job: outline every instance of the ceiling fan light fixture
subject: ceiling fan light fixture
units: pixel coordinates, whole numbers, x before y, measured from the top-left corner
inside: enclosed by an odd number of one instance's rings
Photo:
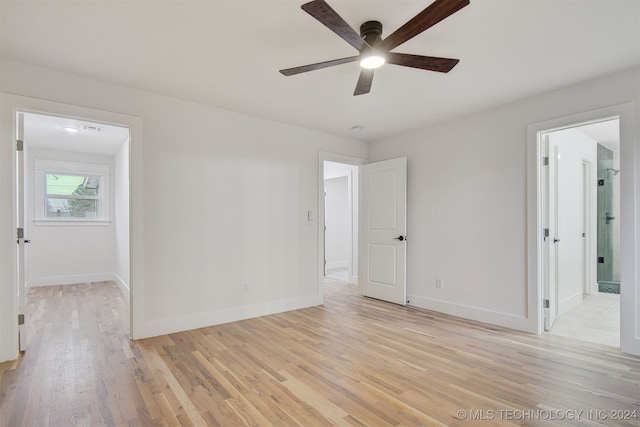
[[[288,76],[348,63],[359,61],[361,68],[359,77],[353,95],[356,96],[366,94],[370,92],[374,74],[373,70],[382,66],[387,62],[390,64],[437,72],[448,73],[459,61],[458,59],[434,57],[391,52],[397,47],[450,16],[469,4],[471,0],[432,0],[428,6],[389,35],[382,40],[382,33],[383,27],[381,21],[366,21],[361,25],[359,34],[324,0],[312,0],[300,6],[302,9],[358,51],[357,55],[296,67],[280,70],[281,74]]]
[[[380,67],[385,64],[386,60],[383,56],[374,53],[369,55],[363,56],[360,62],[360,66],[365,69],[376,69]]]

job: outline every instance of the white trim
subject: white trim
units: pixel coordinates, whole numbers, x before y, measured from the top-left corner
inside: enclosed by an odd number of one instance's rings
[[[527,125],[527,268],[529,328],[532,332],[543,333],[542,303],[543,281],[541,262],[542,227],[540,220],[540,203],[538,191],[539,161],[538,135],[545,132],[562,129],[601,120],[615,118],[620,118],[621,182],[621,226],[625,230],[621,235],[621,351],[632,354],[640,355],[640,273],[638,268],[640,251],[640,184],[640,142],[638,138],[638,110],[634,101],[533,124]]]
[[[111,220],[87,219],[76,219],[64,218],[62,219],[42,219],[34,220],[33,223],[38,226],[107,226],[111,225],[112,221]]]
[[[316,295],[309,295],[276,301],[272,301],[251,305],[246,305],[186,316],[154,321],[150,320],[146,321],[143,328],[139,329],[140,338],[145,338],[185,331],[227,323],[274,314],[316,306],[323,304],[322,296]]]
[[[113,280],[118,286],[123,295],[128,304],[130,297],[130,290],[129,286],[118,274],[114,273],[113,274]]]
[[[346,259],[344,260],[328,262],[327,263],[326,268],[327,270],[348,268],[348,263]]]
[[[501,326],[506,328],[525,331],[529,329],[530,320],[526,317],[518,316],[512,314],[499,312],[466,305],[458,304],[446,301],[414,295],[407,295],[407,300],[411,302],[406,305],[410,306],[433,311],[488,324]]]
[[[77,175],[85,174],[102,175],[110,175],[111,168],[109,165],[94,163],[85,163],[62,161],[46,159],[36,159],[34,161],[34,170],[41,170],[49,172],[66,173]]]
[[[583,299],[583,294],[581,288],[580,292],[568,297],[561,301],[558,301],[558,316],[559,316],[565,313],[578,306],[582,303]]]
[[[70,285],[74,284],[85,283],[109,281],[114,281],[115,277],[114,273],[110,272],[110,273],[104,272],[106,273],[96,273],[72,275],[31,278],[28,282],[27,287],[31,288],[32,287],[54,286],[61,285]]]
[[[582,202],[588,207],[584,220],[586,221],[585,229],[586,235],[584,259],[583,263],[591,259],[595,259],[597,251],[597,226],[596,222],[597,218],[597,195],[596,182],[593,177],[597,175],[595,172],[596,165],[589,159],[583,155],[582,160],[583,167],[586,166],[588,171],[586,194],[588,195],[587,200]],[[597,275],[597,267],[595,263],[589,263],[587,266],[583,265],[583,292],[587,294],[592,294],[597,292],[597,283],[595,279]]]

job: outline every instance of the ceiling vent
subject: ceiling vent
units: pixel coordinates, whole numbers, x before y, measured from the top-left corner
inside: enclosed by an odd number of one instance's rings
[[[104,128],[96,125],[85,124],[84,126],[83,124],[83,130],[91,132],[101,132],[105,129]]]

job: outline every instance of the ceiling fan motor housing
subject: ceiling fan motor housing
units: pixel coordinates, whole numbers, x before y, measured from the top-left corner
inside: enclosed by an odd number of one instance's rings
[[[382,24],[377,21],[368,21],[361,25],[360,30],[360,34],[367,44],[372,47],[376,44],[381,40],[382,30]]]

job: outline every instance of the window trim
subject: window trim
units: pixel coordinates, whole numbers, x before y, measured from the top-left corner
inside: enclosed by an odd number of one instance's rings
[[[34,159],[34,190],[35,195],[34,212],[34,220],[35,224],[52,225],[110,225],[110,200],[111,196],[110,189],[111,169],[110,165],[84,163],[50,160]],[[58,196],[46,194],[46,174],[60,174],[80,176],[95,176],[100,178],[101,182],[98,196],[75,197],[62,195]],[[97,199],[99,208],[98,217],[89,219],[77,218],[48,218],[46,212],[46,200],[48,196],[72,199]]]

